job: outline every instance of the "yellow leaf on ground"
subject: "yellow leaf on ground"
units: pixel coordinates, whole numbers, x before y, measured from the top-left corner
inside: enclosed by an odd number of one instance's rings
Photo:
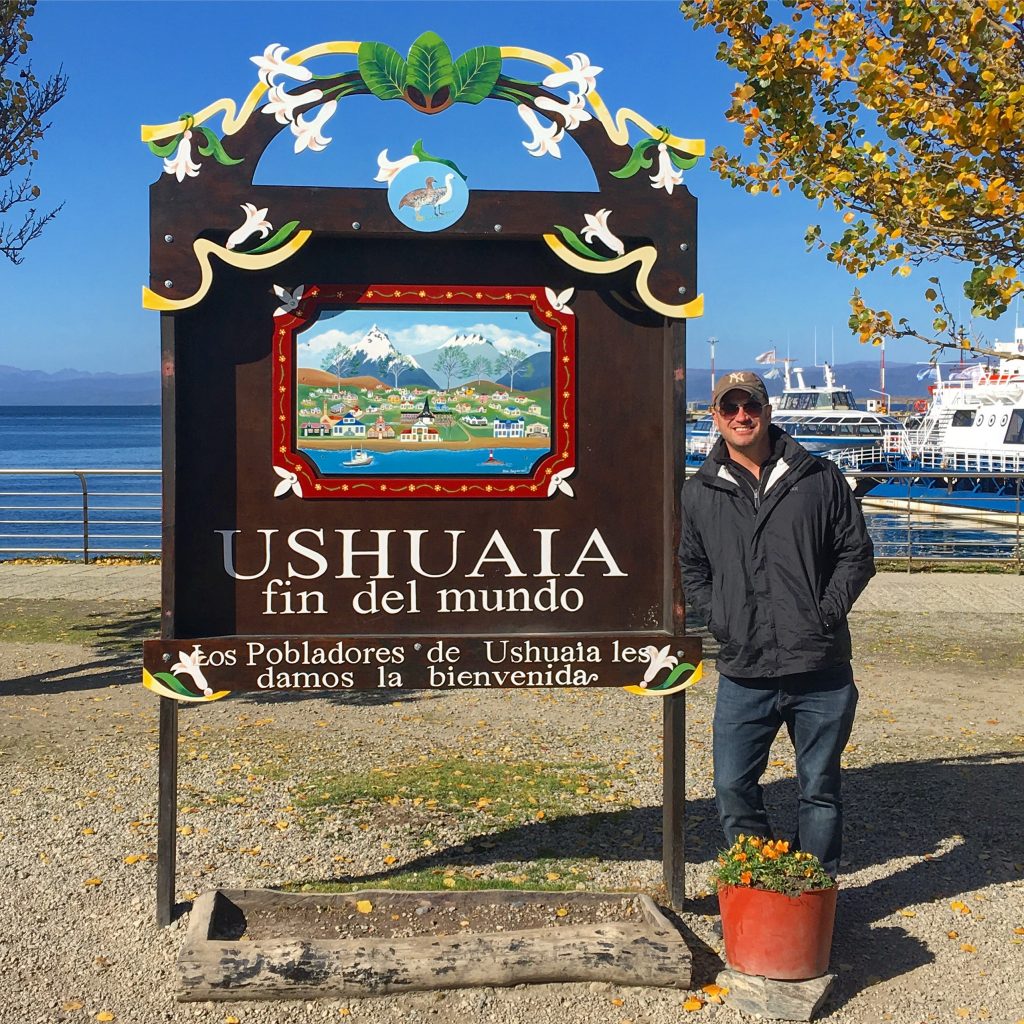
[[[389,855],[384,857],[384,863],[388,865],[394,864],[396,862],[397,858],[391,855]]]
[[[224,1024],[240,1024],[239,1018],[232,1016],[227,1016],[225,1020]]]
[[[563,907],[558,907],[555,912],[556,916],[560,918],[567,916],[569,912],[567,908]]]
[[[682,1006],[685,1011],[692,1012],[702,1009],[705,1004],[703,1000],[696,996],[692,996],[683,1002]]]
[[[955,1009],[955,1013],[958,1017],[965,1018],[970,1017],[971,1013],[970,1009],[967,1007],[959,1007]]]
[[[102,884],[102,879],[93,877],[86,880],[83,884],[86,886],[97,886]]]
[[[453,888],[456,886],[456,882],[454,878],[450,877],[445,877],[442,882],[443,886],[447,888]]]
[[[960,949],[965,952],[972,953],[976,952],[976,947],[969,943],[961,943]]]
[[[537,820],[543,820],[545,816],[545,812],[542,810],[537,812],[535,816]]]
[[[616,1007],[620,1007],[624,1005],[624,1000],[620,998],[613,998],[610,1004]]]
[[[347,1007],[342,1007],[338,1009],[339,1016],[347,1016],[351,1014],[351,1010]]]
[[[73,1012],[82,1009],[84,1005],[80,1000],[70,1000],[62,1003],[62,1009],[66,1012]]]
[[[1019,935],[1024,935],[1024,927],[1017,927],[1013,929],[1014,934]]]
[[[549,881],[555,881],[560,879],[561,875],[556,872],[548,872],[546,875],[546,879]]]
[[[364,899],[356,902],[355,906],[358,912],[364,914],[370,913],[373,909],[373,903],[369,900]]]
[[[899,915],[910,918],[916,917],[916,912],[912,910],[904,909],[900,909],[898,912]]]
[[[966,904],[961,901],[958,900],[950,902],[951,909],[962,914],[971,914],[971,909]]]
[[[143,859],[143,855],[137,854],[132,854],[124,857],[123,859],[125,864],[134,864]]]
[[[710,983],[702,986],[702,991],[710,996],[721,996],[728,993],[728,989],[715,983]]]
[[[951,939],[955,939],[959,937],[959,933],[955,930],[951,930],[947,932],[947,937]]]
[[[82,828],[82,834],[87,835],[92,835],[96,834],[96,830],[90,827]]]
[[[194,832],[193,826],[189,825],[185,825],[178,828],[177,830],[179,834],[186,836],[190,835]]]
[[[107,1022],[115,1020],[115,1015],[108,1011],[100,1011],[95,1014],[95,1020],[102,1022]]]

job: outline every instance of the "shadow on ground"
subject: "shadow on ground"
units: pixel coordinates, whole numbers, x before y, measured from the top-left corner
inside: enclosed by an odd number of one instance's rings
[[[839,1006],[869,984],[901,975],[935,959],[926,946],[891,919],[908,904],[950,900],[981,886],[1021,881],[1022,844],[1019,831],[1005,826],[1018,817],[1022,760],[1019,752],[882,764],[847,770],[845,777],[847,800],[847,874],[910,857],[913,862],[877,880],[843,887],[831,963],[840,976],[829,1003]],[[455,867],[464,868],[568,855],[581,860],[661,859],[661,807],[650,806],[613,812],[576,815],[513,827],[424,855],[390,870],[318,880],[312,884],[338,883],[375,887],[407,872]],[[709,861],[722,842],[712,801],[695,799],[687,804],[687,862]],[[766,801],[771,809],[792,805],[796,796],[792,779],[766,785]],[[695,985],[711,982],[721,963],[714,955],[695,958]],[[709,894],[688,899],[683,914],[717,915],[717,899]]]

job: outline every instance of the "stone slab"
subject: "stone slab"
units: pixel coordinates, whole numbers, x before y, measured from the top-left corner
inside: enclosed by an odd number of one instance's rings
[[[592,981],[623,985],[689,988],[691,980],[691,954],[679,932],[648,897],[642,894],[499,891],[400,892],[380,889],[351,893],[286,893],[269,890],[218,890],[202,894],[195,902],[177,964],[177,995],[180,1000],[230,1000],[335,998],[466,987]],[[461,927],[422,934],[360,934],[358,902],[399,916],[422,906],[431,917],[454,919]],[[480,908],[504,903],[520,917],[525,902],[533,912],[530,921],[548,920],[545,925],[502,931],[475,932],[460,925],[485,917]],[[327,914],[332,921],[356,921],[351,931],[314,927]],[[255,923],[270,920],[274,925],[261,931]],[[614,912],[627,901],[632,912]]]
[[[749,975],[728,968],[719,973],[715,983],[729,991],[722,996],[726,1005],[741,1012],[771,1019],[798,1021],[810,1021],[824,1002],[836,978],[832,973],[817,978],[800,981],[788,981],[768,979],[764,977]]]

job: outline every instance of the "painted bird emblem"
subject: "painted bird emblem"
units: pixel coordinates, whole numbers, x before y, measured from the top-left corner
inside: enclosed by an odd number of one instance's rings
[[[442,212],[439,207],[451,199],[453,192],[452,183],[455,175],[451,173],[446,175],[444,188],[435,187],[436,178],[426,177],[424,188],[412,190],[402,197],[399,203],[399,208],[408,207],[412,209],[417,220],[423,219],[420,212],[423,208],[428,206],[433,208],[435,215],[440,216]]]

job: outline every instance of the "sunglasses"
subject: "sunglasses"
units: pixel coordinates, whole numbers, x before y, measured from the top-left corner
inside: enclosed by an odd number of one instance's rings
[[[739,412],[741,408],[752,417],[759,417],[763,410],[763,404],[755,400],[751,400],[743,403],[725,402],[720,402],[717,408],[722,415],[729,418],[736,416]]]

